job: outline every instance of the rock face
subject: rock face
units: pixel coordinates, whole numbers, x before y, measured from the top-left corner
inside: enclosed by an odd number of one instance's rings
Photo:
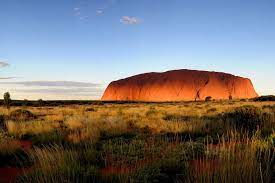
[[[205,98],[209,96],[213,99],[228,99],[253,98],[258,96],[250,79],[240,77],[229,74],[217,72],[200,71],[190,70],[175,70],[162,73],[147,73],[134,76],[113,82],[109,84],[102,97],[102,100],[110,100],[115,101],[119,100],[136,101],[168,101],[201,100],[205,100]]]

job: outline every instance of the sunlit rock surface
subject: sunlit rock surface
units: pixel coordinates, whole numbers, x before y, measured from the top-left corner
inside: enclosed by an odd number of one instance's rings
[[[235,99],[246,98],[253,98],[258,96],[250,79],[232,75],[226,73],[202,71],[188,70],[182,69],[184,70],[176,70],[160,73],[147,73],[134,76],[116,81],[111,82],[105,91],[102,97],[102,100],[110,100],[114,101],[118,100],[127,101],[175,101],[198,100],[205,100],[205,98],[209,96],[213,99],[227,99],[231,98]]]

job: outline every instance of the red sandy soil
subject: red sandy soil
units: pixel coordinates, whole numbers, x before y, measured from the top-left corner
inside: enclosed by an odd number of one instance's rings
[[[31,170],[31,168],[25,168],[7,167],[0,167],[0,183],[11,183],[15,182],[16,178],[21,175]],[[11,143],[16,143],[20,144],[20,146],[23,150],[27,152],[30,151],[30,150],[32,146],[32,142],[27,140],[12,140]]]
[[[30,151],[31,147],[32,149],[32,142],[28,140],[12,140],[16,143],[19,143],[21,148],[25,151],[27,152]]]
[[[214,99],[228,99],[232,97],[233,99],[246,98],[253,98],[258,96],[250,79],[236,76],[229,74],[217,72],[199,71],[182,69],[184,70],[177,70],[160,73],[150,73],[142,74],[111,82],[102,96],[102,100],[111,101],[119,100],[130,101],[172,101],[195,100],[205,100],[206,97],[210,96]]]
[[[11,183],[15,182],[16,178],[21,175],[22,175],[27,172],[31,170],[30,168],[17,168],[11,167],[7,167],[5,168],[0,168],[0,183]]]

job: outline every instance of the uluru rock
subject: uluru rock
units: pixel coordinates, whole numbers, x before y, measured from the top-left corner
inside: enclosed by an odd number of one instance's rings
[[[219,72],[214,72],[190,70],[182,69],[184,70],[176,70],[159,73],[147,73],[134,76],[116,81],[111,82],[105,91],[101,99],[107,101],[105,100],[115,101],[119,100],[124,101],[175,101],[198,100],[203,100],[209,96],[213,99],[228,99],[253,98],[258,96],[250,79]]]

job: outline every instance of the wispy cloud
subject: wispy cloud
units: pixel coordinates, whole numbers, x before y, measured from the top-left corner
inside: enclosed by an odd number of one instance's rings
[[[80,16],[81,14],[81,12],[79,10],[77,13],[76,11],[74,15],[76,16]]]
[[[0,68],[4,68],[10,66],[10,65],[7,61],[2,59],[2,61],[0,58]],[[18,78],[16,77],[0,77],[0,80],[5,80]]]
[[[96,10],[96,15],[100,15],[104,14],[106,10],[110,8],[111,6],[117,2],[117,0],[105,0],[101,2],[103,2],[103,3],[101,7]]]
[[[73,8],[74,17],[75,16],[80,16],[81,14],[81,10],[80,12],[81,9],[77,7]]]
[[[16,79],[18,77],[0,77],[0,80],[5,80],[12,79]]]
[[[67,81],[23,81],[21,82],[0,82],[0,84],[18,85],[29,86],[39,86],[56,87],[97,87],[101,86],[100,84],[92,83],[83,82]]]
[[[5,61],[1,60],[0,61],[0,68],[3,68],[9,66],[11,65]]]
[[[95,97],[100,97],[102,94],[102,89],[98,88],[47,88],[43,89],[16,89],[15,92],[18,92],[26,94],[41,94],[41,96],[47,97],[47,95],[65,95],[83,97],[88,97],[86,96]],[[56,99],[58,99],[57,97]]]
[[[104,12],[104,11],[99,9],[97,10],[96,11],[97,16],[98,15],[102,15]]]
[[[81,20],[85,20],[89,18],[88,16],[82,16],[78,18]]]
[[[141,23],[141,20],[139,18],[135,17],[123,16],[120,20],[121,23],[128,25],[133,25]]]
[[[95,83],[82,82],[68,81],[23,81],[19,82],[0,82],[0,93],[8,91],[17,99],[33,99],[35,100],[41,98],[46,100],[59,99],[100,99],[104,89],[103,85]]]
[[[73,10],[74,16],[79,18],[79,20],[84,20],[88,19],[88,16],[84,15],[83,16],[82,9],[78,7],[77,7],[73,8]]]

